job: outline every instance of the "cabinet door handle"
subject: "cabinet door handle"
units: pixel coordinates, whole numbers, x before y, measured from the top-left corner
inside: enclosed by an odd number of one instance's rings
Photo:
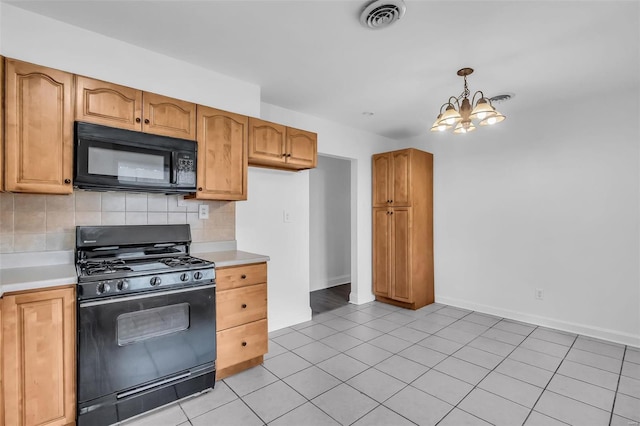
[[[289,153],[288,152],[287,157],[291,157],[291,153]]]
[[[393,203],[393,200],[388,201],[391,203]]]
[[[241,279],[246,279],[247,277],[247,275],[246,274],[242,274],[241,277]]]
[[[66,184],[70,184],[71,182],[71,180],[69,179],[64,179],[64,183]]]
[[[240,344],[244,347],[247,346],[247,342],[245,341],[244,341]]]
[[[390,212],[390,215],[393,215],[393,212]]]
[[[202,191],[204,189],[202,187],[198,187],[197,189],[198,191]]]
[[[247,304],[243,304],[241,305],[242,309],[243,309],[247,308]]]
[[[284,153],[283,152],[282,157],[286,157],[287,155],[288,154]]]
[[[145,119],[144,122],[145,124],[149,124],[150,122],[150,120],[149,119]]]
[[[141,121],[142,120],[138,117],[136,117],[135,121],[136,123],[140,123]]]

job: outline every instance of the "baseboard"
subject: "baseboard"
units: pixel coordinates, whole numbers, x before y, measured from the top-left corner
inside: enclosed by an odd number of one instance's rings
[[[353,304],[359,305],[371,302],[375,300],[375,297],[372,292],[365,295],[359,295],[355,293],[354,294],[353,288],[349,296],[349,302]]]
[[[640,336],[608,329],[554,319],[552,318],[519,312],[487,305],[480,304],[465,300],[447,297],[440,297],[436,296],[436,302],[456,307],[467,309],[501,317],[565,331],[636,347],[640,347]]]
[[[351,282],[351,274],[348,274],[329,278],[325,280],[311,280],[310,291],[314,291],[321,290],[329,288],[340,285],[346,284]]]

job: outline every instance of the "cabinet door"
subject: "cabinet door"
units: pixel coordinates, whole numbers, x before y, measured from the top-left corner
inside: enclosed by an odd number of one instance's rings
[[[197,188],[196,197],[200,199],[227,200],[247,200],[247,151],[248,117],[198,105],[197,109],[198,119],[198,151]]]
[[[226,368],[252,359],[264,355],[268,350],[268,336],[267,319],[257,321],[217,332],[217,350],[216,369],[221,370]]]
[[[75,423],[75,299],[73,287],[4,296],[2,309],[3,343],[3,373],[5,408],[5,424],[25,426],[38,425],[66,425]]]
[[[392,169],[391,158],[389,154],[377,154],[373,156],[372,165],[372,175],[373,197],[373,207],[385,207],[390,205],[391,193]]]
[[[304,169],[315,168],[317,164],[317,134],[302,130],[291,128],[287,128],[286,134],[287,140],[286,146],[287,153],[285,158],[288,165],[298,169]]]
[[[249,120],[249,142],[248,146],[249,154],[249,164],[262,165],[284,165],[286,160],[286,128],[285,126],[251,117]]]
[[[143,92],[143,123],[142,130],[145,132],[184,139],[196,140],[196,105],[191,103],[147,92]]]
[[[76,76],[76,120],[91,123],[131,130],[140,131],[142,127],[141,111],[142,107],[142,92],[135,89],[81,76]]]
[[[391,213],[391,232],[392,258],[391,262],[392,266],[392,279],[391,298],[403,302],[413,302],[412,295],[411,268],[411,254],[410,250],[411,244],[411,208],[394,208]]]
[[[218,330],[222,330],[266,318],[267,316],[267,288],[266,283],[251,286],[228,290],[220,291],[216,291],[216,323]]]
[[[410,193],[411,183],[410,179],[411,173],[411,153],[409,150],[392,152],[392,174],[393,178],[392,185],[391,205],[396,206],[411,206]]]
[[[373,208],[373,286],[374,294],[386,297],[390,297],[391,278],[391,229],[390,211],[386,208]]]
[[[22,192],[61,194],[68,194],[72,192],[73,119],[72,94],[73,75],[60,71],[14,60],[6,60],[6,80],[5,107],[6,111],[5,170],[5,189],[9,191]]]

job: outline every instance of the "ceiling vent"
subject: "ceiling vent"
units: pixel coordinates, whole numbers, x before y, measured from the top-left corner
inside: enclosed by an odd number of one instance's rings
[[[367,4],[360,16],[360,21],[363,26],[372,29],[379,29],[387,27],[403,17],[406,11],[406,7],[403,0],[375,0]]]
[[[504,94],[500,94],[490,97],[489,99],[491,103],[502,103],[508,101],[514,97],[516,95],[513,93],[502,93]]]

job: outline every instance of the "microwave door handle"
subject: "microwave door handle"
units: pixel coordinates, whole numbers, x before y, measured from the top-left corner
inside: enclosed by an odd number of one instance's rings
[[[177,182],[177,151],[176,153],[175,151],[170,153],[170,162],[169,166],[170,170],[170,184],[175,185]]]

